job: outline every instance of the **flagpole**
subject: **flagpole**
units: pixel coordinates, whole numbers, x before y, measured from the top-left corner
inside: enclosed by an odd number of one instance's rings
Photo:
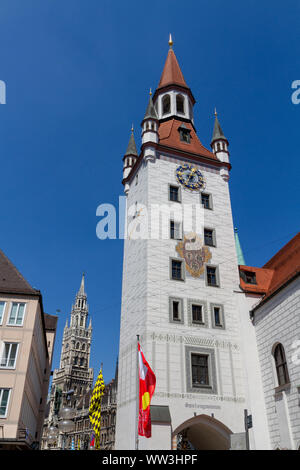
[[[136,389],[136,398],[137,396],[136,403],[136,437],[135,450],[138,450],[139,448],[139,437],[138,432],[139,412],[139,356],[138,347],[139,339],[139,335],[135,335],[137,336],[137,351],[136,355],[137,361],[136,374],[137,372]]]

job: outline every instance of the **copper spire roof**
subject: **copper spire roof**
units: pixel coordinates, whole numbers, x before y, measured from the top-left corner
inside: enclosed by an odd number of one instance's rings
[[[170,46],[165,64],[161,77],[158,87],[158,89],[170,85],[176,85],[188,88],[182,73],[175,54],[172,48]]]

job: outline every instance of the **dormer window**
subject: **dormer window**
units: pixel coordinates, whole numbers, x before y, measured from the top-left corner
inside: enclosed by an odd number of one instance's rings
[[[177,95],[176,98],[176,105],[177,113],[184,114],[184,99],[182,95]]]
[[[245,283],[248,284],[252,284],[256,285],[257,284],[256,277],[256,273],[251,271],[242,271],[241,269],[241,276]]]
[[[163,115],[170,113],[171,103],[170,99],[170,95],[165,95],[162,100]]]
[[[178,129],[180,136],[180,141],[187,143],[190,143],[191,136],[190,135],[190,129],[188,129],[183,123]]]

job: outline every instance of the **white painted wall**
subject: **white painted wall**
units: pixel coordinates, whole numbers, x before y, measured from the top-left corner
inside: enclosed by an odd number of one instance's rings
[[[221,177],[218,170],[201,164],[200,168],[206,180],[206,191],[212,194],[214,210],[205,210],[204,226],[216,229],[217,248],[210,248],[212,253],[211,264],[219,267],[221,287],[207,287],[205,277],[193,278],[186,271],[186,278],[184,282],[170,280],[169,271],[170,257],[179,257],[175,249],[177,242],[173,240],[125,240],[124,252],[122,306],[119,361],[120,359],[116,437],[116,449],[133,449],[135,437],[136,387],[136,334],[140,334],[142,347],[146,357],[157,377],[157,385],[152,405],[169,405],[173,429],[196,414],[212,414],[234,432],[244,432],[244,408],[251,409],[250,394],[247,389],[247,378],[245,358],[243,347],[245,325],[241,321],[239,280],[228,183]],[[142,166],[139,171],[138,186],[133,181],[128,194],[128,206],[137,201],[146,204],[169,204],[168,197],[169,184],[178,184],[174,172],[183,161],[167,155],[159,155],[157,159]],[[217,390],[216,394],[188,392],[186,351],[188,347],[207,348],[215,353]],[[208,324],[206,328],[189,326],[187,320],[187,299],[205,300],[208,307]],[[184,325],[169,322],[169,296],[182,297],[184,306]],[[211,302],[224,305],[226,329],[222,330],[212,328],[210,313]],[[192,204],[200,201],[200,193],[192,193],[182,189],[182,204]],[[143,448],[158,449],[155,439],[146,439]],[[254,438],[251,446],[267,448],[267,437],[262,445]],[[160,445],[168,446],[162,435]],[[250,350],[255,350],[253,334]]]
[[[272,448],[285,448],[296,449],[300,442],[300,408],[299,404],[300,370],[300,356],[299,352],[300,328],[299,314],[300,310],[300,281],[299,276],[258,309],[255,314],[255,326],[259,356],[261,367],[263,388],[264,392],[271,443]],[[273,345],[278,342],[284,346],[291,386],[281,393],[276,393],[275,389],[278,385],[272,352]]]

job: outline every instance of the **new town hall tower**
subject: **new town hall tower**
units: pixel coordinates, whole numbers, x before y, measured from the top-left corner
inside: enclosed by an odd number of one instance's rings
[[[118,401],[116,432],[116,449],[134,449],[136,436],[137,362],[136,335],[140,335],[140,342],[146,357],[156,376],[156,390],[151,403],[152,437],[139,439],[139,449],[176,449],[184,439],[195,449],[230,449],[231,435],[244,432],[244,410],[248,408],[256,422],[255,430],[250,436],[252,447],[268,448],[267,426],[259,370],[258,357],[254,347],[255,339],[249,322],[242,326],[239,302],[241,293],[228,181],[231,167],[228,148],[229,143],[223,132],[216,114],[210,150],[204,147],[197,134],[193,111],[195,99],[182,74],[170,38],[168,54],[158,87],[152,97],[151,93],[146,113],[142,122],[142,147],[138,155],[132,131],[124,159],[123,184],[127,198],[128,230],[124,245],[124,254],[119,364]]]
[[[74,304],[72,307],[70,318],[70,324],[66,323],[63,334],[60,364],[59,369],[54,370],[52,386],[62,395],[59,399],[64,405],[66,402],[67,394],[71,392],[72,396],[72,402],[78,402],[82,395],[92,387],[93,381],[93,369],[89,368],[90,350],[92,335],[91,319],[87,325],[88,319],[88,311],[87,296],[85,291],[84,274],[82,277],[80,288],[76,295]],[[55,401],[53,405],[55,408]]]

